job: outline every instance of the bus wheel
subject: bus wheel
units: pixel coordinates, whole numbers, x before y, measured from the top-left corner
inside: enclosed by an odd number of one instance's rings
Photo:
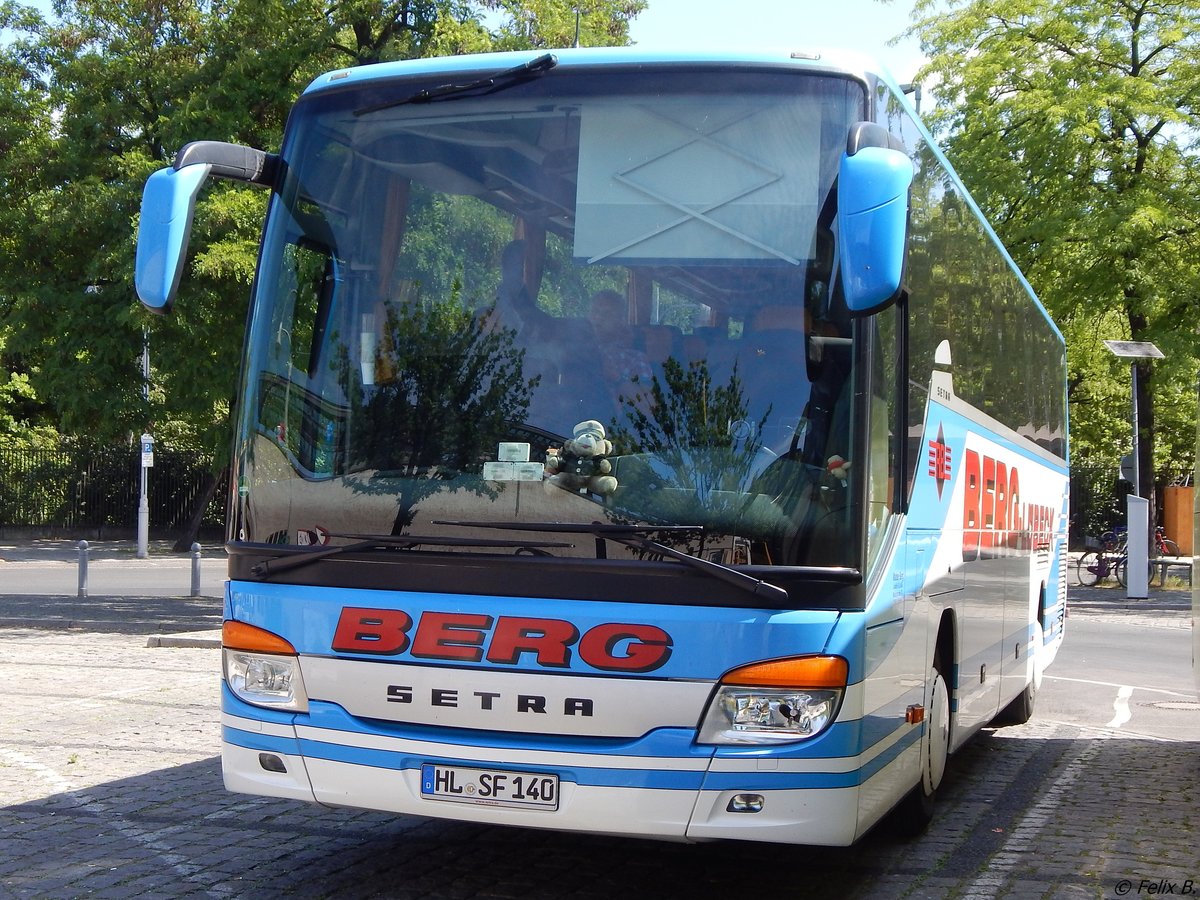
[[[894,822],[898,831],[904,836],[917,836],[928,826],[933,816],[936,793],[944,775],[949,754],[950,718],[950,702],[948,686],[942,673],[942,664],[939,655],[934,661],[929,677],[931,682],[929,706],[926,713],[920,744],[920,781],[895,809]]]
[[[1034,646],[1034,668],[1030,682],[1019,695],[1010,702],[995,718],[991,724],[998,726],[1025,725],[1033,716],[1037,694],[1041,684],[1043,665],[1041,658],[1044,639],[1044,633],[1040,623],[1035,623],[1033,630]]]

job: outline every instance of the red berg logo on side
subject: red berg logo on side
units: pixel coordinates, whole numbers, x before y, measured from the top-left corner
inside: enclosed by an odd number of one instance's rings
[[[332,643],[333,651],[392,656],[407,652],[412,658],[461,662],[486,662],[508,666],[518,666],[526,654],[533,654],[537,665],[548,668],[567,668],[575,651],[585,664],[602,671],[641,673],[653,671],[665,664],[672,653],[673,638],[660,627],[644,624],[607,623],[596,625],[581,635],[576,626],[565,620],[431,611],[422,614],[413,631],[414,618],[401,610],[348,607],[342,609]]]
[[[1050,547],[1055,521],[1055,511],[1047,505],[1022,502],[1019,469],[968,448],[965,454],[964,466],[965,482],[963,517],[963,561],[1020,555],[1031,550],[1044,550]]]

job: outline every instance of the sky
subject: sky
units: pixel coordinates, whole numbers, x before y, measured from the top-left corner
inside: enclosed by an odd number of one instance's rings
[[[731,48],[781,48],[790,50],[841,49],[863,52],[883,62],[900,82],[910,81],[923,61],[917,42],[910,38],[891,48],[887,43],[908,28],[911,18],[912,0],[892,0],[887,4],[874,0],[739,0],[648,0],[647,9],[631,22],[631,40],[646,48],[686,49],[721,46]]]
[[[648,0],[647,9],[631,22],[631,40],[646,48],[691,49],[716,47],[800,50],[843,49],[866,53],[884,63],[900,83],[912,80],[923,59],[916,41],[908,38],[894,47],[887,44],[910,25],[913,0],[731,0]],[[51,16],[51,0],[21,0],[27,5],[32,5]]]

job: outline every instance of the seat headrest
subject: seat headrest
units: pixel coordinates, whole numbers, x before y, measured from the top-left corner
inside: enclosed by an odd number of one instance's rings
[[[755,312],[751,320],[750,331],[786,330],[803,332],[808,330],[810,322],[809,312],[804,307],[797,305],[769,305],[761,308]]]

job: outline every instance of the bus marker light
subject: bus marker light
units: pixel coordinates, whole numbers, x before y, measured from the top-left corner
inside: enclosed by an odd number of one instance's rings
[[[925,710],[922,705],[916,704],[908,707],[906,711],[905,721],[909,724],[918,724],[924,721],[925,715]]]
[[[805,656],[751,664],[732,670],[722,677],[721,682],[726,685],[749,686],[765,686],[799,688],[830,688],[841,689],[846,686],[848,675],[848,663],[844,658],[833,656]]]
[[[283,761],[278,755],[269,753],[259,753],[259,759],[260,765],[265,771],[286,774],[287,770]]]
[[[226,620],[222,626],[222,646],[227,649],[232,649],[264,653],[273,653],[295,655],[297,651],[288,641],[267,630],[235,620]]]
[[[732,797],[727,807],[727,812],[736,813],[758,813],[764,808],[764,797],[759,794],[737,794]]]

